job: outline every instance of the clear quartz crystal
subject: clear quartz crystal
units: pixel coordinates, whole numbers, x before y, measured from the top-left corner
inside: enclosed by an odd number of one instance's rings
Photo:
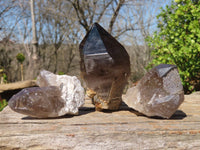
[[[31,116],[41,118],[52,117],[56,117],[61,116],[67,114],[77,114],[78,112],[78,108],[82,106],[84,103],[84,90],[79,80],[74,76],[60,75],[56,75],[48,71],[42,70],[37,78],[37,83],[39,87],[36,87],[24,89],[12,97],[9,101],[9,105],[14,111]]]
[[[130,107],[146,115],[147,116],[159,116],[165,118],[170,118],[178,108],[180,105],[184,100],[184,93],[183,88],[179,74],[176,66],[174,65],[162,64],[157,66],[148,72],[139,82],[136,86],[129,89],[128,89],[127,93],[123,96],[123,101]]]

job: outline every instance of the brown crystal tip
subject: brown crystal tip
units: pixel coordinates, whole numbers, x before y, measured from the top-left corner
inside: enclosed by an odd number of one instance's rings
[[[94,102],[95,104],[98,103],[98,107],[100,106],[105,109],[117,110],[121,103],[121,96],[124,88],[127,82],[127,79],[130,73],[130,63],[129,56],[124,47],[102,27],[98,23],[94,23],[94,24],[81,42],[79,47],[81,59],[81,73],[83,78],[86,83],[87,87],[95,92],[98,98]]]

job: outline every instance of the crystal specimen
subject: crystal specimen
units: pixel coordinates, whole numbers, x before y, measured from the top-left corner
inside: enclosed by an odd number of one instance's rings
[[[136,86],[129,89],[122,99],[128,106],[146,115],[147,116],[159,116],[165,118],[169,118],[172,116],[184,99],[184,93],[183,88],[179,74],[176,65],[160,64],[148,72],[139,82]]]
[[[43,71],[42,70],[37,78],[37,83],[40,87],[53,86],[58,86],[61,91],[61,97],[64,102],[65,102],[65,107],[59,112],[63,115],[67,113],[70,114],[77,114],[78,112],[78,108],[82,106],[84,103],[85,99],[85,95],[84,88],[82,87],[80,82],[76,76],[60,75],[56,75],[48,71],[44,70]]]
[[[67,114],[77,114],[78,112],[78,108],[82,106],[84,103],[84,90],[79,80],[74,76],[60,75],[56,75],[48,71],[43,70],[37,78],[37,84],[41,87],[38,87],[28,88],[21,91],[12,97],[9,101],[9,106],[15,111],[24,114],[40,118],[53,117],[61,116]]]
[[[19,113],[20,113],[31,116],[40,118],[51,117],[55,117],[59,116],[59,112],[64,106],[64,102],[61,100],[60,99],[61,94],[59,89],[57,87],[53,87],[52,86],[48,87],[44,87],[40,88],[41,87],[36,87],[28,88],[24,89],[12,97],[9,101],[9,103],[8,103],[11,109]]]
[[[127,79],[130,73],[130,63],[129,56],[124,47],[114,38],[98,24],[96,22],[84,38],[79,47],[80,51],[81,61],[81,74],[85,82],[89,92],[86,93],[94,93],[88,97],[92,97],[94,103],[97,111],[98,110],[104,109],[117,110],[121,103],[121,98],[123,90],[127,82]]]

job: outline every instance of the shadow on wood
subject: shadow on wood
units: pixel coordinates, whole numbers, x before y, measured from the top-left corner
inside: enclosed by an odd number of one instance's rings
[[[186,112],[185,114],[182,110],[178,110],[168,119],[157,116],[150,117],[146,116],[143,114],[133,109],[130,111],[138,116],[144,116],[151,119],[166,120],[181,120],[185,118],[186,116],[187,118]]]
[[[91,107],[81,107],[79,110],[79,111],[78,115],[73,115],[67,114],[63,116],[58,117],[44,118],[39,118],[28,116],[22,118],[22,120],[52,120],[50,119],[54,120],[57,119],[70,118],[79,116],[86,115],[95,111],[95,108]]]

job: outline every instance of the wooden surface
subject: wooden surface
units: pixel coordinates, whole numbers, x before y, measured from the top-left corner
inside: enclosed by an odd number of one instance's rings
[[[13,83],[5,84],[0,84],[0,100],[1,98],[4,99],[9,100],[12,96],[13,95],[17,93],[23,89],[25,88],[37,86],[36,83],[36,81],[34,80],[27,80],[25,81],[21,81]]]
[[[36,83],[36,81],[34,80],[27,80],[25,81],[21,81],[13,83],[5,84],[0,84],[0,93],[5,91],[12,90],[21,89],[29,87],[37,86]]]
[[[93,150],[112,150],[114,149],[119,150],[134,149],[132,150],[145,149],[177,149],[200,150],[200,93],[196,93],[191,95],[186,95],[184,103],[180,106],[179,110],[169,120],[157,118],[150,118],[143,116],[126,106],[122,106],[120,110],[114,112],[108,111],[100,112],[96,112],[93,106],[91,105],[89,100],[86,100],[85,107],[81,108],[78,116],[71,116],[67,115],[63,117],[52,119],[35,119],[14,112],[7,106],[0,114],[0,149],[60,149]]]

